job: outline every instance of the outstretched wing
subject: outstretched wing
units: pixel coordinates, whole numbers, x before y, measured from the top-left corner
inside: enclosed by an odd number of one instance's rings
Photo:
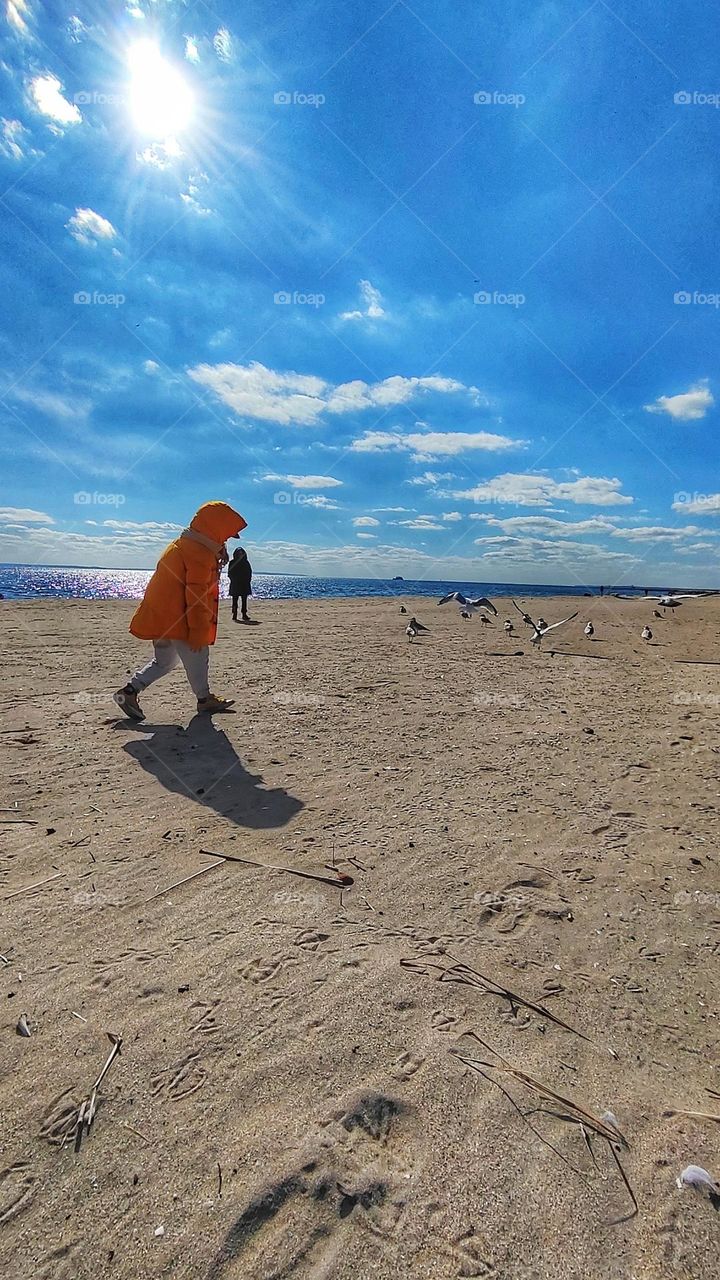
[[[528,625],[532,625],[536,630],[540,630],[537,625],[528,614],[517,605],[516,601],[512,598],[512,603],[517,610],[521,615],[523,619]]]
[[[414,627],[419,631],[428,631],[429,629],[424,625],[415,620]]]
[[[497,614],[497,610],[492,602],[486,597],[481,597],[468,602],[473,608],[485,607],[491,610],[495,616]]]
[[[465,598],[460,592],[453,592],[446,595],[438,601],[438,605],[443,605],[452,601],[456,601],[463,606],[466,602]]]
[[[555,629],[563,625],[578,616],[577,611],[562,620],[553,624],[548,625],[542,628],[541,634],[544,636],[548,631]]]

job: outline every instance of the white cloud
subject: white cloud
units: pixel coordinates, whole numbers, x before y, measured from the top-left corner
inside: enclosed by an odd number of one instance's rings
[[[182,151],[175,137],[170,137],[161,142],[155,142],[146,147],[142,152],[136,153],[137,161],[162,169],[166,169],[177,159],[183,155]]]
[[[148,359],[143,362],[143,370],[149,375],[153,375],[158,373],[160,369],[159,365],[155,360]]]
[[[31,17],[29,5],[26,0],[7,0],[6,9],[6,15],[9,25],[19,34],[25,36],[30,36],[30,31],[26,18]]]
[[[19,522],[31,524],[54,524],[54,519],[47,513],[31,509],[26,509],[10,507],[0,507],[0,522]]]
[[[678,499],[672,503],[672,509],[690,515],[699,515],[720,514],[720,493],[716,494],[708,494],[678,495]]]
[[[358,532],[356,535],[357,538],[362,539],[368,539],[366,540],[376,539],[377,535],[362,532]]]
[[[413,511],[413,508],[407,508],[403,506],[387,506],[389,507],[374,508],[373,511],[377,511],[379,513],[409,513]]]
[[[197,64],[200,60],[200,55],[196,39],[191,36],[185,36],[185,58],[193,64]]]
[[[55,75],[48,74],[36,76],[30,83],[29,88],[32,99],[40,112],[60,125],[69,125],[81,122],[82,116],[77,106],[73,103],[68,102],[63,96],[63,87],[59,79]]]
[[[328,476],[280,474],[269,473],[262,477],[263,481],[282,482],[296,489],[316,489],[337,487],[342,486],[343,482],[333,477]]]
[[[70,38],[73,43],[81,43],[84,38],[90,29],[78,16],[72,15],[68,20],[67,27],[67,31]]]
[[[355,527],[379,527],[381,522],[370,516],[361,516],[353,519],[351,524]]]
[[[411,519],[395,522],[397,525],[416,531],[442,531],[443,525],[437,523],[435,518],[429,515],[419,515]]]
[[[627,553],[610,551],[595,544],[527,538],[505,536],[475,539],[475,544],[481,548],[486,559],[537,565],[556,565],[568,572],[572,572],[572,567],[604,562],[635,564],[635,558]]]
[[[358,380],[333,386],[317,376],[272,370],[256,361],[244,366],[226,362],[219,365],[201,364],[187,370],[189,377],[209,389],[239,416],[290,425],[313,425],[326,413],[341,414],[375,408],[387,408],[406,403],[415,397],[426,393],[451,394],[468,393],[475,397],[479,396],[478,389],[441,376],[417,377],[392,376],[374,384]]]
[[[407,480],[404,482],[414,486],[433,487],[440,483],[449,481],[454,478],[452,473],[438,473],[426,470],[423,474]]]
[[[231,61],[233,57],[233,43],[231,35],[227,28],[221,27],[217,31],[213,39],[213,46],[217,56],[220,61],[227,62]]]
[[[351,450],[359,452],[410,452],[415,461],[432,461],[440,458],[478,450],[495,452],[521,448],[524,443],[504,436],[486,432],[467,433],[430,431],[405,434],[397,430],[387,431],[368,431],[352,443]]]
[[[462,516],[460,512],[447,512],[442,514],[442,520],[445,522],[457,522],[461,520]]]
[[[116,238],[118,234],[112,223],[91,209],[87,208],[77,208],[74,214],[65,225],[74,239],[82,245],[94,247],[102,240],[107,241]]]
[[[372,285],[369,280],[359,280],[359,287],[361,300],[364,305],[364,309],[350,311],[340,314],[340,320],[380,319],[386,314],[381,304],[382,296],[379,290]]]
[[[533,535],[565,538],[590,533],[616,533],[616,525],[609,518],[593,518],[577,522],[564,521],[544,516],[522,516],[503,519],[482,513],[471,513],[470,519],[484,521],[488,526],[501,528],[504,533],[516,535]]]
[[[697,383],[687,391],[673,396],[660,396],[654,403],[643,406],[646,411],[657,414],[663,413],[678,421],[689,421],[703,419],[707,412],[714,404],[714,398],[708,387],[706,379]]]
[[[580,477],[571,481],[556,481],[545,475],[506,473],[468,490],[452,491],[449,496],[479,503],[504,503],[509,505],[546,507],[556,499],[582,505],[607,506],[627,505],[633,502],[633,498],[619,492],[623,484],[618,478]]]
[[[10,159],[18,160],[38,154],[29,144],[27,140],[30,135],[24,125],[19,120],[11,120],[3,117],[0,121],[1,132],[0,143],[0,152]]]
[[[190,175],[188,179],[187,190],[180,193],[180,197],[187,207],[200,216],[209,216],[213,213],[212,209],[202,204],[198,197],[202,193],[202,184],[207,184],[209,180],[207,174],[199,171]]]
[[[707,536],[708,531],[693,525],[681,527],[648,526],[631,528],[615,529],[612,535],[629,541],[654,543],[663,542],[676,542],[688,537]]]
[[[174,532],[181,531],[183,527],[182,525],[170,522],[145,522],[123,521],[107,519],[102,522],[102,527],[108,528],[119,531],[125,530],[136,531],[148,531],[153,533],[160,532]]]
[[[324,495],[310,495],[302,499],[302,505],[327,510],[340,510],[340,505]]]

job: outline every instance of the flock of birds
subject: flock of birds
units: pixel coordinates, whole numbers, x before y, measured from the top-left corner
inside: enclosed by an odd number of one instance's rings
[[[496,616],[498,612],[493,602],[484,596],[473,599],[466,597],[460,590],[446,594],[437,602],[440,606],[453,602],[457,605],[462,619],[470,620],[477,611],[487,610]],[[530,641],[537,651],[540,647],[544,636],[578,617],[577,611],[560,621],[549,624],[540,616],[536,621],[512,599],[512,604],[521,616],[524,623],[533,630]],[[683,600],[701,598],[707,595],[715,595],[720,593],[710,591],[694,593],[672,593],[661,595],[650,595],[643,597],[615,594],[618,599],[636,600],[641,599],[657,601],[663,610],[678,608]],[[422,633],[430,630],[413,616],[406,625],[405,633],[410,643]],[[502,625],[507,636],[515,636],[514,624],[511,619],[506,619]],[[653,632],[646,623],[641,632],[641,639],[646,642],[653,640]],[[584,637],[593,639],[595,632],[592,622],[588,621],[584,629]],[[490,620],[486,613],[480,612],[481,624],[490,625]],[[656,608],[653,612],[654,617],[661,619],[662,615]],[[400,613],[407,614],[406,606],[401,606]]]

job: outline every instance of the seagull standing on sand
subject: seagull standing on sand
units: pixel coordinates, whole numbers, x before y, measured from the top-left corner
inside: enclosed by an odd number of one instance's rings
[[[577,611],[562,620],[553,624],[547,624],[544,619],[539,618],[537,623],[532,623],[534,629],[531,638],[531,643],[539,650],[540,645],[543,638],[548,632],[558,628],[573,619],[577,616]],[[513,599],[512,602],[521,615],[525,616],[523,612]]]
[[[443,605],[452,601],[456,601],[462,617],[467,619],[471,618],[475,610],[481,608],[487,608],[496,615],[497,611],[493,603],[487,597],[480,597],[476,599],[469,599],[462,593],[458,591],[446,594],[438,603],[438,605]]]
[[[427,632],[429,629],[417,621],[413,615],[405,630],[409,642],[411,642],[422,632]]]
[[[594,628],[591,622],[589,620],[584,629],[584,635],[589,639],[594,636]]]
[[[513,636],[513,623],[508,619],[503,623],[505,633],[509,636]]]
[[[408,612],[407,611],[404,605],[400,605],[400,612],[401,614],[405,614]]]
[[[649,626],[646,624],[643,629],[641,634],[641,638],[645,641],[649,641],[653,639],[653,634]]]
[[[486,615],[482,614],[480,616],[480,622],[485,625],[490,625],[490,619]]]

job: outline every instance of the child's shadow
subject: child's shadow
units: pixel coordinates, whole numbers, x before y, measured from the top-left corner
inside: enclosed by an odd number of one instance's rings
[[[226,735],[208,715],[197,714],[185,729],[176,725],[150,725],[145,722],[135,726],[139,731],[152,734],[151,738],[127,742],[123,749],[170,791],[192,799],[238,825],[258,829],[284,826],[304,807],[302,802],[281,788],[263,789],[261,775],[251,775],[244,767]],[[127,722],[117,722],[124,728],[130,727]]]

